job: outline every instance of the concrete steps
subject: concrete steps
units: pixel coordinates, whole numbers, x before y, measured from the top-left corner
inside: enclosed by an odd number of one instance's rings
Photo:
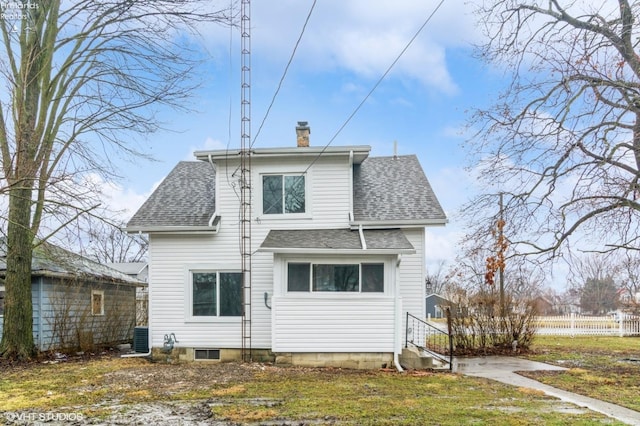
[[[403,349],[399,358],[401,366],[406,369],[415,370],[449,370],[449,364],[443,362],[435,357],[427,351],[414,346],[412,346]]]

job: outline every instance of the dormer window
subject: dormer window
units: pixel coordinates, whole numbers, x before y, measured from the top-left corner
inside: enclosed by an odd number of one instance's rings
[[[294,214],[305,213],[306,204],[305,201],[305,176],[300,174],[276,174],[272,175],[262,175],[263,195],[263,214]]]

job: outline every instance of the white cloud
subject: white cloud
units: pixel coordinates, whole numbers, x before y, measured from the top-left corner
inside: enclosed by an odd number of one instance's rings
[[[310,71],[343,70],[366,78],[376,78],[384,72],[434,11],[436,5],[422,0],[401,0],[393,2],[382,0],[327,0],[317,3],[297,52],[291,69]],[[466,13],[457,2],[445,2],[423,29],[393,70],[391,78],[406,78],[417,81],[428,88],[450,94],[457,93],[457,87],[450,74],[446,61],[446,49],[468,45],[481,36],[470,13]],[[277,2],[256,2],[251,8],[251,38],[253,59],[260,58],[276,69],[282,69],[289,57],[298,38],[310,8],[310,3],[293,0],[281,0]],[[202,39],[213,56],[225,55],[229,45],[229,30],[213,23],[210,27],[202,28]],[[240,39],[236,30],[234,37],[236,42]]]
[[[191,145],[188,151],[183,158],[183,160],[188,161],[195,161],[194,152],[202,150],[222,150],[228,148],[226,143],[208,136],[201,145],[197,146]]]
[[[463,232],[454,225],[450,224],[441,228],[426,228],[425,251],[425,258],[427,267],[438,264],[443,261],[450,265],[455,263],[456,256],[458,255],[457,246],[458,242],[463,236]]]
[[[114,211],[119,212],[122,219],[126,221],[135,213],[162,181],[155,182],[149,192],[145,193],[138,193],[132,189],[111,181],[107,181],[97,174],[91,174],[85,177],[87,183],[84,187],[94,187],[101,191],[101,197],[105,206]]]

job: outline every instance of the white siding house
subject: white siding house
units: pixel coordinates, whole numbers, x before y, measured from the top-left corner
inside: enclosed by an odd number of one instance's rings
[[[295,147],[255,149],[251,151],[251,332],[250,349],[257,357],[308,365],[338,365],[371,368],[390,361],[404,343],[406,311],[420,317],[424,311],[424,266],[425,226],[444,226],[445,216],[415,156],[369,157],[370,146],[312,147],[299,145]],[[149,234],[149,344],[157,353],[164,347],[166,335],[176,334],[175,348],[182,359],[206,358],[227,359],[237,357],[243,345],[242,333],[239,172],[239,152],[219,150],[195,152],[196,162],[180,162],[127,224],[127,231]],[[298,134],[308,137],[307,123],[299,123]]]

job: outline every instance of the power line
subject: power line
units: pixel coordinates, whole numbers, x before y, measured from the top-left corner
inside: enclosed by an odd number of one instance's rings
[[[382,75],[360,103],[348,117],[321,151],[305,170],[303,174],[307,172],[333,142],[341,132],[347,125],[373,93],[408,49],[423,30],[443,4],[445,0],[441,0],[430,15],[426,19],[406,45]]]
[[[312,4],[300,33],[281,78],[263,119],[250,146],[251,149],[255,143],[268,116],[278,94],[281,88],[286,75],[295,55],[299,45],[306,30],[307,25],[310,20],[312,14],[314,10],[317,0],[314,0]]]

